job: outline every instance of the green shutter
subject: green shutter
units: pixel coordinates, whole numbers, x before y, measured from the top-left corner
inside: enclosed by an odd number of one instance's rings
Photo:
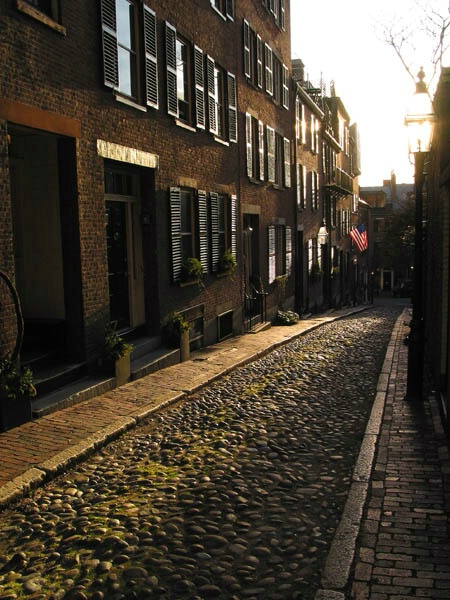
[[[237,238],[238,214],[238,210],[237,195],[231,195],[231,250],[234,257],[237,258]]]
[[[269,279],[269,283],[271,283],[275,280],[276,274],[276,230],[274,225],[268,227],[268,265]]]

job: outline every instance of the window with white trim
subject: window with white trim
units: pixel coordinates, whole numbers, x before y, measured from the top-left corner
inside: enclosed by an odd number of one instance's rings
[[[210,0],[211,6],[214,10],[220,14],[224,19],[234,20],[234,0]]]
[[[250,114],[246,112],[246,150],[247,174],[250,179],[264,181],[265,179],[265,145],[264,126],[263,122],[257,119]]]
[[[319,206],[319,174],[315,171],[311,171],[311,206],[312,210],[318,210]]]
[[[139,104],[145,104],[154,108],[158,108],[158,80],[157,55],[156,15],[148,6],[137,0],[101,0],[101,15],[103,50],[104,84],[112,88],[121,96]]]
[[[276,277],[284,275],[290,276],[292,269],[292,227],[278,224],[268,226],[268,261],[269,283],[272,283]]]
[[[312,152],[317,154],[319,151],[319,133],[320,123],[315,115],[311,114],[310,129],[310,133],[311,137],[310,142]]]
[[[283,31],[285,30],[285,0],[262,0],[262,3],[268,12],[270,12],[277,26]]]
[[[264,48],[261,37],[256,32],[244,18],[243,23],[243,37],[244,59],[244,75],[252,84],[259,88],[263,88],[263,56]]]
[[[296,191],[297,209],[302,210],[305,208],[306,196],[306,167],[296,162]]]

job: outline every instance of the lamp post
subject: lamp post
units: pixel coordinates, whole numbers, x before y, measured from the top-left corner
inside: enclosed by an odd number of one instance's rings
[[[414,177],[415,191],[415,237],[414,260],[414,283],[412,301],[412,316],[409,339],[407,385],[406,398],[410,400],[420,400],[422,396],[423,380],[424,345],[423,283],[423,267],[422,263],[423,253],[423,194],[425,158],[431,147],[432,134],[435,117],[426,85],[424,79],[425,75],[421,67],[416,85],[416,91],[413,97],[409,111],[405,118],[405,123],[408,129],[408,137],[409,153],[414,155],[415,173]]]

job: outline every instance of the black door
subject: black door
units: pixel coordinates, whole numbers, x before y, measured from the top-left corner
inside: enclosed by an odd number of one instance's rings
[[[107,238],[108,258],[109,289],[111,321],[117,321],[119,329],[130,325],[129,311],[128,257],[127,246],[126,213],[127,204],[123,202],[118,202],[106,201]]]

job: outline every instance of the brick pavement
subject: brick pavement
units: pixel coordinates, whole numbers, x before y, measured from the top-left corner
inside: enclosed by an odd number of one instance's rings
[[[409,330],[406,317],[399,319],[394,344],[391,369],[365,512],[362,520],[349,592],[349,597],[358,600],[402,600],[408,598],[450,598],[450,473],[448,448],[434,399],[430,398],[418,404],[405,401],[408,350],[402,341]]]

